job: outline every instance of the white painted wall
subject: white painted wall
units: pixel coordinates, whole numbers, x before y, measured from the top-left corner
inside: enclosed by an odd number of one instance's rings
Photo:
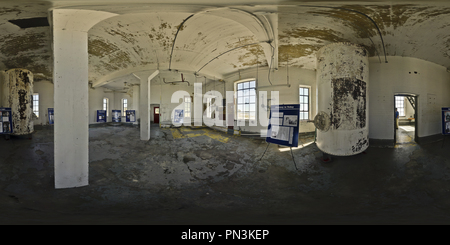
[[[388,63],[381,63],[375,58],[370,58],[369,73],[370,79],[369,98],[371,102],[369,106],[369,138],[374,139],[393,139],[393,121],[394,93],[409,93],[418,94],[419,108],[418,116],[419,120],[418,136],[422,137],[436,134],[440,134],[440,107],[450,107],[450,98],[447,94],[450,89],[450,75],[445,68],[430,62],[412,58],[400,57],[388,57]],[[280,104],[298,103],[298,85],[308,85],[312,87],[311,110],[311,119],[316,115],[315,71],[289,67],[289,82],[292,87],[272,87],[260,89],[262,91],[278,90],[280,94]],[[170,99],[174,91],[181,90],[193,93],[193,75],[189,79],[191,86],[186,84],[172,85],[165,84],[157,77],[152,81],[151,96],[151,104],[162,104],[163,114],[159,120],[171,121],[171,114],[173,110],[179,103],[171,104]],[[102,109],[102,98],[107,97],[110,101],[110,107],[120,108],[120,101],[122,97],[129,99],[130,108],[132,108],[132,97],[122,94],[106,93],[103,88],[89,89],[89,124],[96,123],[96,111]],[[34,83],[34,91],[40,94],[40,118],[35,121],[35,125],[44,125],[48,124],[47,108],[54,108],[53,99],[53,84],[48,81],[40,81]],[[256,77],[256,68],[255,70],[241,71],[239,80],[239,74],[232,74],[226,78],[225,91],[233,91],[234,82],[243,79]],[[285,67],[271,74],[271,83],[276,84],[286,84],[287,76]],[[215,89],[223,93],[223,83],[207,79],[206,84],[203,88],[203,92]],[[258,82],[259,86],[269,85],[267,77],[267,69],[259,68],[258,73]],[[300,132],[314,132],[314,124],[303,122],[300,125]],[[258,132],[266,127],[242,127],[247,131]],[[197,78],[197,82],[205,84],[205,78]],[[405,101],[407,108],[407,117],[410,106],[409,102]],[[111,121],[110,114],[107,122]]]
[[[369,67],[370,85],[369,94],[371,103],[369,105],[369,137],[373,139],[394,139],[394,93],[412,93],[418,95],[418,136],[422,137],[439,134],[441,129],[440,120],[440,113],[441,107],[446,107],[450,106],[450,96],[447,95],[450,90],[450,73],[447,72],[445,67],[426,61],[418,59],[405,57],[388,57],[388,63],[380,63],[378,58],[371,58]]]
[[[109,111],[107,119],[107,123],[112,121],[111,110],[112,107],[115,103],[115,94],[111,92],[105,92],[105,89],[101,87],[93,89],[89,89],[89,124],[96,124],[97,122],[97,110],[103,110],[103,98],[108,98],[109,100],[109,107],[108,111]]]
[[[171,103],[171,99],[173,94],[177,91],[184,91],[188,93],[193,97],[194,89],[194,82],[193,75],[189,78],[190,87],[187,83],[183,84],[176,84],[174,85],[170,84],[166,84],[163,82],[164,74],[160,74],[152,80],[151,84],[150,97],[150,105],[159,104],[160,106],[160,122],[171,122],[173,115],[173,110],[183,102],[180,99],[179,103]],[[173,79],[167,79],[167,77],[165,82],[174,81]],[[181,80],[181,78],[177,78],[176,80]],[[153,107],[151,113],[153,114]],[[151,116],[153,121],[153,115],[152,116]]]
[[[303,69],[296,67],[281,67],[276,71],[272,71],[270,74],[270,81],[269,83],[268,69],[266,66],[265,68],[251,69],[227,76],[225,79],[227,81],[226,86],[226,91],[234,91],[234,83],[238,81],[250,78],[257,78],[257,87],[272,85],[286,85],[289,80],[290,87],[286,86],[277,86],[261,88],[257,89],[257,94],[261,91],[268,91],[267,94],[270,98],[270,91],[279,91],[279,104],[299,104],[299,89],[300,85],[311,86],[310,107],[310,119],[314,119],[317,112],[316,97],[316,72],[312,70]],[[300,121],[299,126],[299,132],[311,132],[315,131],[314,124],[306,121]],[[253,132],[260,132],[261,129],[267,129],[267,126],[261,126],[258,119],[258,126],[245,126],[240,128],[244,131]],[[259,118],[259,112],[257,112],[257,118]]]

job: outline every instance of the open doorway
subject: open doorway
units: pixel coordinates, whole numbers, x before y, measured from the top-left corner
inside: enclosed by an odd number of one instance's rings
[[[398,120],[394,120],[394,140],[395,144],[402,144],[413,143],[417,142],[417,110],[417,102],[418,96],[413,94],[395,94],[394,99],[394,116],[396,110],[398,113]]]

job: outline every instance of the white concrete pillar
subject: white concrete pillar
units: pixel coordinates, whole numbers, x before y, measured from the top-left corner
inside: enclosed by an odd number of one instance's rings
[[[133,108],[135,111],[135,115],[136,121],[132,124],[138,124],[138,120],[140,117],[139,111],[140,103],[140,99],[139,101],[140,95],[140,87],[138,84],[134,84],[132,90],[133,88],[133,99],[132,97],[133,104]]]
[[[67,188],[78,187],[88,185],[88,167],[89,155],[88,148],[89,140],[88,125],[89,121],[88,108],[88,57],[87,46],[88,30],[94,25],[102,20],[114,16],[115,14],[97,11],[85,10],[55,9],[51,12],[53,32],[54,74],[54,109],[55,113],[54,140],[54,157],[55,179],[55,188]]]
[[[139,103],[140,125],[140,140],[150,140],[150,128],[151,122],[150,115],[151,117],[150,106],[150,83],[153,78],[159,74],[158,70],[154,71],[145,71],[132,73],[140,79],[139,98],[140,102]]]
[[[318,116],[324,121],[320,125],[316,125],[317,129],[317,134],[316,145],[323,152],[331,155],[342,156],[346,156],[355,155],[366,150],[369,145],[368,110],[369,67],[368,52],[363,46],[349,43],[333,43],[325,46],[318,50],[317,54],[317,67],[316,78],[318,93]]]

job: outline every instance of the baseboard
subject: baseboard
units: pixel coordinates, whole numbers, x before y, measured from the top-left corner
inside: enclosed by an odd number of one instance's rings
[[[417,142],[415,143],[422,144],[432,143],[435,142],[442,141],[444,136],[441,134],[434,134],[436,135],[432,135],[423,137],[418,137]]]
[[[394,147],[395,145],[395,143],[393,139],[369,139],[369,146],[372,147]]]

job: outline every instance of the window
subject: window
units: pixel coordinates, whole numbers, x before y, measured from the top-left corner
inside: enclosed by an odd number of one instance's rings
[[[33,96],[33,112],[39,119],[39,95],[38,93],[34,93]]]
[[[128,107],[127,106],[127,99],[122,99],[122,116],[126,116],[126,111]]]
[[[299,119],[302,120],[309,120],[309,104],[310,88],[308,87],[300,87],[299,90],[299,100],[300,108]]]
[[[103,110],[107,111],[106,112],[106,116],[107,116],[109,115],[108,110],[108,105],[109,99],[107,98],[103,98]]]
[[[237,120],[246,119],[256,120],[256,82],[254,80],[250,81],[237,83]]]
[[[189,96],[185,96],[184,99],[185,110],[184,117],[189,117],[190,119],[191,115],[191,97]]]
[[[404,102],[405,98],[404,96],[395,96],[395,109],[396,107],[399,113],[399,116],[405,116],[404,106]]]
[[[212,98],[213,99],[214,98],[209,97],[207,99],[207,118],[211,118],[212,116],[212,107],[211,109],[213,102]]]

